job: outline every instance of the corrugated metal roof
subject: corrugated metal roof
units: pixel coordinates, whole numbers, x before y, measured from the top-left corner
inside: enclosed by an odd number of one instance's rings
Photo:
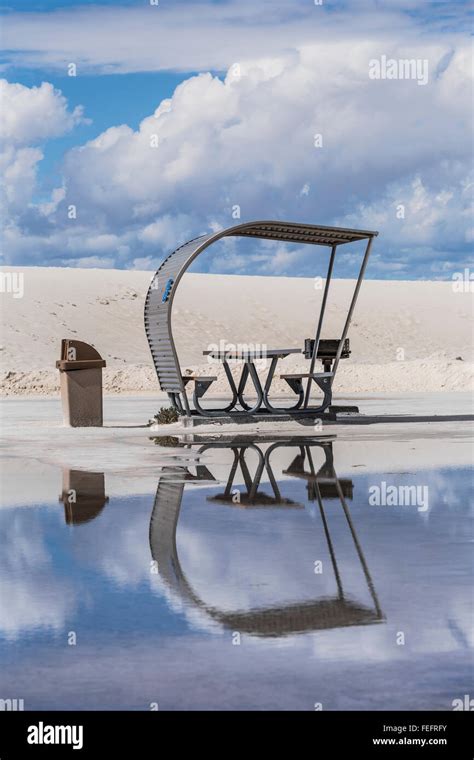
[[[378,233],[374,231],[358,230],[324,226],[303,224],[291,222],[269,221],[259,221],[248,224],[248,226],[240,225],[236,228],[230,228],[226,234],[230,235],[268,239],[291,242],[312,244],[328,246],[339,245],[375,237]]]

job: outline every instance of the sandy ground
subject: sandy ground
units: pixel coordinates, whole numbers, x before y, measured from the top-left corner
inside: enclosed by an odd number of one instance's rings
[[[1,392],[5,395],[58,394],[58,374],[55,368],[62,338],[76,338],[94,344],[108,363],[103,375],[106,394],[157,392],[158,387],[143,328],[143,302],[152,273],[139,271],[43,268],[8,269],[24,276],[24,294],[21,299],[8,292],[2,294],[1,352],[2,356]],[[350,332],[352,356],[340,364],[335,393],[394,393],[464,391],[472,389],[472,334],[473,294],[454,292],[450,282],[365,281]],[[257,277],[229,275],[186,274],[176,296],[173,315],[175,335],[183,371],[190,370],[219,376],[212,392],[224,393],[227,385],[220,366],[203,361],[202,351],[212,346],[225,343],[273,347],[302,347],[304,338],[314,335],[317,310],[323,293],[313,279]],[[334,338],[340,334],[354,281],[334,280],[323,337]],[[290,356],[280,367],[281,371],[308,370],[308,362]],[[274,391],[280,393],[289,390],[283,380],[275,380]]]

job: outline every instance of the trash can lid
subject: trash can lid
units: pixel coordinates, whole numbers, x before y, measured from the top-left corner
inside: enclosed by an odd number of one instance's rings
[[[56,367],[61,371],[66,371],[106,367],[106,362],[94,347],[82,341],[74,339],[62,339],[61,344],[61,359],[56,362]]]
[[[56,361],[56,367],[61,371],[66,371],[86,369],[98,368],[106,366],[106,361],[102,359],[98,360],[82,360],[76,361],[60,360]]]

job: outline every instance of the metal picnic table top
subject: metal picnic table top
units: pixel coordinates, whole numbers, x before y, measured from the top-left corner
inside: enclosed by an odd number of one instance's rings
[[[222,360],[250,360],[262,358],[283,358],[291,354],[301,354],[305,351],[300,348],[282,348],[280,349],[269,349],[236,351],[232,350],[207,350],[203,351],[203,355],[211,356],[212,358]]]

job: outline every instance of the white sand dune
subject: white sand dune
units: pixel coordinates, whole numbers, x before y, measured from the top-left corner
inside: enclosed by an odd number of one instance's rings
[[[93,344],[107,361],[104,377],[106,393],[157,392],[158,386],[143,328],[143,303],[152,272],[56,268],[11,268],[7,271],[24,274],[24,297],[15,299],[12,293],[2,293],[2,395],[57,394],[58,376],[55,366],[62,338],[77,338]],[[466,391],[472,389],[472,294],[455,292],[450,282],[367,281],[363,285],[350,333],[352,356],[341,363],[335,389],[339,393]],[[174,310],[174,331],[183,368],[218,375],[215,392],[225,392],[226,385],[219,365],[208,365],[201,352],[219,342],[277,347],[301,347],[305,337],[313,336],[322,292],[312,279],[196,274],[186,274],[176,296]],[[331,295],[323,337],[334,338],[339,336],[354,284],[351,280],[335,280],[331,286]],[[307,371],[308,363],[302,358],[288,357],[280,370],[300,368]],[[283,381],[275,380],[275,392],[288,390]]]

